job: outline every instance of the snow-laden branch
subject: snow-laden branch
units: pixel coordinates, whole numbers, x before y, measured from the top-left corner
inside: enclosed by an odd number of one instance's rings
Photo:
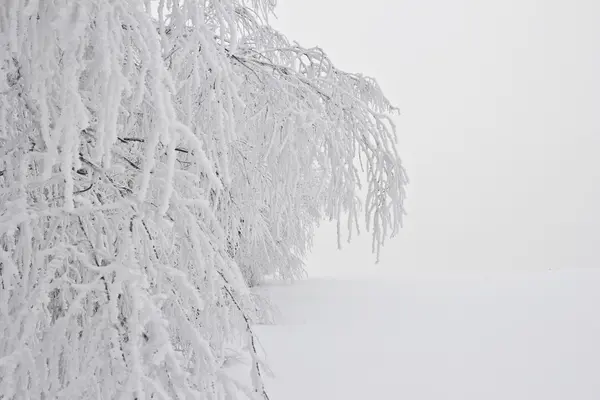
[[[263,381],[264,365],[256,349],[252,323],[256,309],[250,287],[268,276],[293,279],[303,273],[302,259],[310,247],[314,229],[324,216],[346,222],[350,232],[360,226],[359,213],[363,211],[377,254],[386,237],[395,234],[402,220],[405,177],[395,146],[395,128],[389,116],[394,110],[373,79],[337,70],[319,48],[304,49],[267,26],[274,0],[127,0],[119,1],[75,0],[14,1],[0,2],[0,338],[0,397],[10,399],[33,398],[235,399],[240,392],[257,399],[268,398]],[[236,343],[251,356],[249,383],[238,382],[226,373],[227,348]],[[358,195],[364,166],[367,194],[363,205]]]

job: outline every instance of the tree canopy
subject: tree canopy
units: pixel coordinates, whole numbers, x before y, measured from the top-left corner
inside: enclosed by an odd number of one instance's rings
[[[374,252],[400,228],[406,179],[395,145],[394,109],[373,78],[337,70],[321,48],[303,48],[272,28],[268,22],[275,6],[275,0],[47,0],[12,0],[0,2],[0,338],[0,394],[6,398],[236,399],[240,392],[251,398],[268,398],[263,382],[264,364],[257,352],[252,326],[258,308],[250,287],[269,277],[288,279],[300,277],[315,227],[324,217],[338,222],[338,236],[358,230],[363,221],[372,234]],[[251,386],[228,375],[226,361],[231,348],[249,353]],[[366,199],[359,196],[363,183]]]

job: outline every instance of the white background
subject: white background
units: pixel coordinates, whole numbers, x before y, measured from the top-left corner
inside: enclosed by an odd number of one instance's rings
[[[600,208],[600,3],[596,0],[511,0],[403,1],[279,0],[277,20],[270,21],[290,38],[305,46],[317,45],[325,49],[339,68],[376,77],[390,99],[400,107],[398,146],[410,178],[405,226],[400,236],[385,246],[380,268],[429,271],[465,269],[550,269],[599,266]],[[323,275],[341,270],[363,269],[373,262],[366,234],[339,253],[335,248],[335,231],[327,225],[318,234],[314,251],[308,262],[309,270]]]

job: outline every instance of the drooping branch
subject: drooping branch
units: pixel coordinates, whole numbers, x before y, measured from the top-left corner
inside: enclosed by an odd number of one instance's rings
[[[268,276],[291,280],[303,275],[303,258],[310,248],[314,230],[323,216],[341,221],[346,212],[349,231],[360,226],[359,212],[363,211],[377,254],[386,237],[394,235],[401,221],[406,178],[395,148],[395,128],[389,116],[394,110],[373,79],[338,71],[320,48],[301,48],[267,25],[276,2],[265,0],[122,1],[116,6],[108,2],[52,0],[45,2],[0,2],[0,305],[0,393],[8,398],[114,398],[117,394],[131,398],[236,398],[238,391],[267,399],[250,311],[253,306],[248,289]],[[252,380],[248,385],[233,380],[224,370],[224,346],[242,339],[251,357]],[[363,205],[358,197],[363,165],[368,193]]]

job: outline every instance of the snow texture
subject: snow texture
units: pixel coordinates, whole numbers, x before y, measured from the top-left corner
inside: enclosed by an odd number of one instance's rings
[[[434,400],[562,400],[566,399],[593,400],[600,398],[600,344],[600,318],[598,314],[600,273],[592,269],[527,273],[509,273],[433,275],[391,275],[363,280],[314,279],[289,286],[274,285],[266,289],[280,309],[278,324],[259,326],[258,333],[274,376],[266,382],[272,400],[389,399]]]

